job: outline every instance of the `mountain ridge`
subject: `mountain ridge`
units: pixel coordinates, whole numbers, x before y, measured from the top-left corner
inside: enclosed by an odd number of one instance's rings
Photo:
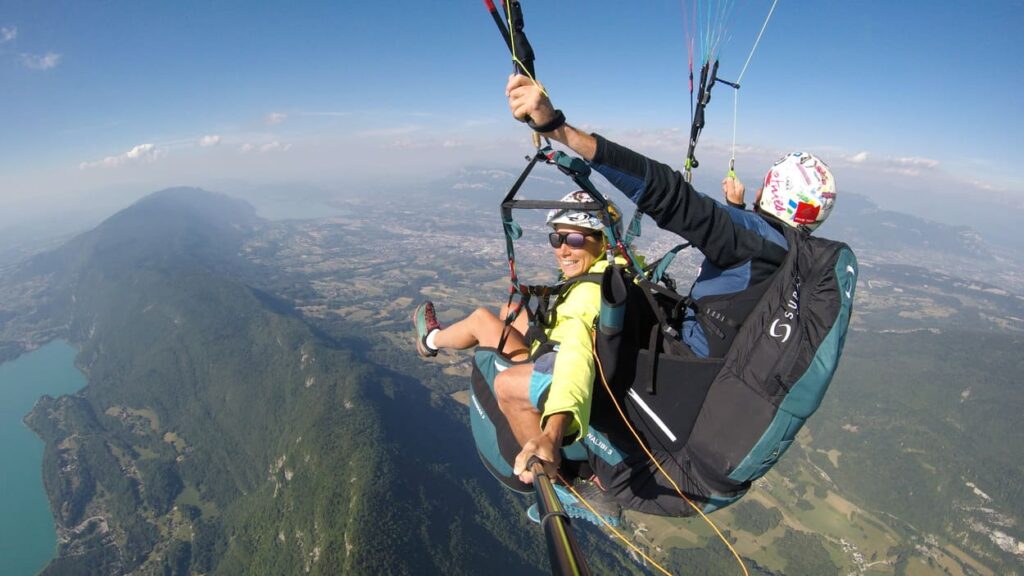
[[[106,573],[285,573],[301,566],[308,574],[367,573],[473,572],[497,553],[507,560],[493,571],[510,574],[542,571],[545,559],[539,535],[523,528],[524,518],[499,512],[477,518],[476,509],[511,505],[472,459],[453,469],[446,454],[453,442],[461,453],[472,454],[464,416],[413,381],[360,360],[360,352],[324,338],[258,288],[238,281],[231,271],[250,267],[238,257],[237,244],[247,227],[263,225],[219,198],[188,190],[184,203],[177,203],[178,191],[164,191],[119,213],[66,249],[72,269],[54,292],[68,296],[66,334],[81,350],[78,360],[90,384],[74,397],[43,398],[27,420],[45,440],[46,485],[53,500],[61,540],[59,556],[43,571],[44,575]],[[217,207],[204,223],[194,218],[196,208]],[[442,521],[458,509],[458,522]]]

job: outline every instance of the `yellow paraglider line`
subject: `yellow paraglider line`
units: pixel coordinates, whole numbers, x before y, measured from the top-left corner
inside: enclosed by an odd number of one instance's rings
[[[744,576],[749,576],[749,573],[739,554],[713,521],[705,514],[701,508],[685,495],[678,485],[657,461],[631,424],[612,391],[605,377],[603,367],[596,352],[597,348],[596,331],[592,338],[595,362],[601,381],[607,392],[610,399],[627,427],[651,462],[668,481],[676,492],[713,530],[718,537],[726,546],[732,554],[741,568]],[[588,509],[596,515],[596,512],[589,504],[584,501]],[[659,569],[664,570],[659,565]]]

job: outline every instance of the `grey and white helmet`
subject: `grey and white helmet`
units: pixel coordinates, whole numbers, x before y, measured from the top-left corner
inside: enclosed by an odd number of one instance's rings
[[[605,225],[599,210],[579,210],[568,208],[558,208],[549,210],[546,221],[547,225],[553,228],[557,225],[567,225],[590,229],[597,231],[605,231]],[[621,212],[615,204],[609,199],[605,198],[612,223],[617,238],[622,238],[622,223]],[[559,201],[569,203],[590,203],[595,201],[591,195],[583,190],[577,190],[566,195]]]

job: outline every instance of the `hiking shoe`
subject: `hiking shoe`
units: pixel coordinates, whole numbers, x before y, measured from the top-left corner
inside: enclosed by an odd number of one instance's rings
[[[438,330],[441,328],[436,318],[432,302],[426,301],[417,306],[413,313],[412,318],[416,339],[417,350],[420,356],[426,358],[437,356],[438,351],[427,346],[426,341],[427,336],[434,330]]]
[[[557,495],[565,511],[570,518],[582,519],[603,528],[606,522],[613,527],[618,527],[621,522],[621,507],[606,493],[591,482],[593,489],[585,488],[586,494],[577,486],[577,491],[580,495],[600,516],[595,515],[566,488],[557,484],[553,485]],[[530,520],[539,524],[540,520],[539,506],[533,503],[527,510],[527,515]]]

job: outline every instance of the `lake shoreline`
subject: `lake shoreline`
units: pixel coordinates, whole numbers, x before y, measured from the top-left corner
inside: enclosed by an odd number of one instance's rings
[[[5,455],[5,468],[0,474],[0,508],[9,512],[0,517],[0,565],[4,566],[4,573],[14,576],[38,574],[56,556],[58,539],[54,513],[43,481],[45,442],[29,423],[30,417],[41,399],[48,396],[53,398],[76,393],[86,385],[86,376],[74,365],[78,351],[66,341],[56,340],[0,364],[0,449]]]

